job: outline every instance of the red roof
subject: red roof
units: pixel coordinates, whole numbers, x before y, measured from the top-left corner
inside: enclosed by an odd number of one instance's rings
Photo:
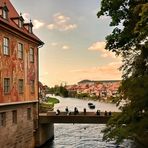
[[[19,28],[17,24],[11,19],[19,17],[17,18],[21,17],[20,16],[16,10],[13,6],[11,2],[8,0],[0,0],[0,7],[4,7],[6,4],[6,8],[7,7],[9,12],[8,13],[8,20],[2,19],[4,18],[0,17],[0,24],[3,23],[5,24],[3,25],[9,25],[7,26],[11,27],[21,33],[22,33],[28,37],[29,37],[34,40],[38,42],[40,46],[41,45],[45,44],[34,34],[32,33],[29,33],[27,29],[25,27]]]

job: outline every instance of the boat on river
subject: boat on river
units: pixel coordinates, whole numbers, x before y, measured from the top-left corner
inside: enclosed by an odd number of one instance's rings
[[[92,105],[94,104],[90,102],[89,101],[88,106]]]
[[[90,109],[95,109],[95,105],[94,104],[89,102],[88,105]]]

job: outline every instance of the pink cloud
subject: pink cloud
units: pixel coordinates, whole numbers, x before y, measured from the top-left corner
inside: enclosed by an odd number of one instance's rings
[[[78,27],[76,26],[78,25],[70,23],[71,18],[60,13],[57,13],[53,15],[53,23],[51,23],[46,27],[50,30],[54,30],[55,28],[55,30],[64,31],[72,30]]]
[[[108,52],[105,48],[106,43],[103,41],[99,42],[96,42],[91,45],[88,49],[88,50],[93,51],[99,51],[101,53],[101,57],[107,58],[108,57],[113,58],[117,58],[113,52],[109,51]]]
[[[71,73],[76,73],[74,74],[82,75],[86,78],[91,78],[106,79],[120,79],[121,77],[121,71],[119,71],[120,65],[121,67],[121,62],[114,62],[107,64],[107,65],[95,67],[88,68],[86,69],[72,70]]]

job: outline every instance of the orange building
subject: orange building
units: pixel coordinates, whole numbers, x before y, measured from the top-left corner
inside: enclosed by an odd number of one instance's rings
[[[0,138],[0,147],[17,147],[21,148],[28,147],[26,148],[33,147],[34,143],[34,136],[36,131],[38,118],[38,107],[37,109],[38,103],[38,49],[44,44],[38,37],[34,35],[33,30],[33,26],[32,22],[24,23],[24,20],[20,13],[19,15],[9,0],[0,0]]]

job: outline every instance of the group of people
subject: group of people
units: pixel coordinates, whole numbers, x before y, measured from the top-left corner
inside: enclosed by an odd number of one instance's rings
[[[104,116],[111,116],[112,114],[112,113],[110,110],[109,112],[105,111],[104,114]],[[71,113],[68,108],[67,106],[65,109],[65,111],[67,115],[71,115]],[[79,113],[79,112],[76,106],[74,109],[74,115],[80,114]],[[100,110],[97,110],[96,113],[96,115],[100,116],[101,114]],[[57,115],[61,114],[60,113],[60,111],[58,108],[56,114]],[[86,115],[86,108],[84,108],[83,113],[84,111],[84,115]]]

